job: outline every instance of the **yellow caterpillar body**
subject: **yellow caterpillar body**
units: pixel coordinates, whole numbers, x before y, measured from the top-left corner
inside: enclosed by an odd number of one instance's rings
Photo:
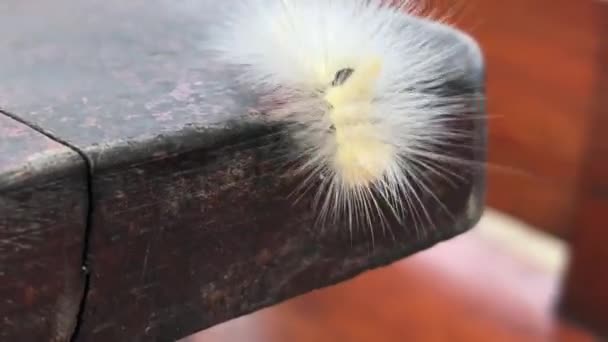
[[[447,26],[420,17],[417,11],[418,1],[350,0],[232,0],[227,8],[227,14],[219,19],[220,24],[214,33],[211,45],[223,62],[240,68],[240,84],[281,101],[266,113],[270,119],[290,124],[292,136],[300,146],[300,159],[304,160],[297,171],[309,174],[307,180],[321,180],[317,192],[319,216],[346,219],[350,224],[364,222],[371,230],[383,220],[382,202],[399,222],[406,216],[429,221],[433,220],[423,206],[421,191],[436,199],[428,183],[428,174],[433,173],[447,178],[454,177],[441,165],[450,158],[440,151],[464,133],[450,128],[449,122],[457,121],[476,93],[442,94],[441,90],[448,82],[465,77],[469,71],[457,60],[472,47],[461,41],[438,39]]]

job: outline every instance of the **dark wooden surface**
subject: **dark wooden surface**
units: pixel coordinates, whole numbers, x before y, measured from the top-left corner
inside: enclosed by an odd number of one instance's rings
[[[596,89],[596,101],[590,127],[587,133],[587,153],[582,173],[583,177],[575,219],[572,223],[572,259],[565,282],[561,308],[565,315],[593,329],[608,338],[608,224],[606,217],[608,207],[608,127],[608,3],[597,2],[596,14],[606,20],[601,21],[602,43],[597,59],[598,67],[598,81]]]
[[[0,341],[65,341],[70,337],[74,329],[83,289],[84,279],[81,269],[83,241],[85,234],[87,203],[86,170],[81,159],[75,152],[20,123],[0,113]]]
[[[341,284],[295,298],[285,303],[215,326],[180,342],[336,342],[402,342],[406,341],[445,342],[601,342],[594,335],[556,315],[554,309],[559,293],[561,277],[559,273],[525,254],[517,253],[502,242],[487,237],[476,228],[471,232],[382,269],[372,271]],[[494,220],[482,220],[482,225],[495,224]]]
[[[255,114],[256,99],[251,93],[231,87],[233,75],[203,54],[201,44],[206,21],[214,14],[207,11],[210,1],[135,0],[131,1],[58,0],[52,3],[10,0],[0,4],[0,40],[9,42],[0,46],[0,108],[60,139],[82,155],[89,172],[90,209],[85,263],[90,271],[75,341],[169,341],[316,288],[334,284],[369,269],[387,264],[468,230],[481,214],[484,190],[484,170],[460,170],[466,179],[451,188],[439,178],[430,180],[444,208],[427,194],[422,199],[434,221],[415,234],[411,216],[406,227],[392,226],[392,234],[377,234],[373,244],[370,236],[359,230],[351,237],[346,226],[316,227],[309,197],[295,204],[289,196],[299,179],[277,166],[285,152],[295,148],[279,127],[263,125]],[[476,119],[464,124],[471,134],[454,156],[474,160],[484,160],[485,121]],[[436,34],[465,48],[461,63],[470,70],[467,86],[482,87],[482,66],[478,56],[448,30]],[[483,103],[474,103],[475,111],[483,112]]]

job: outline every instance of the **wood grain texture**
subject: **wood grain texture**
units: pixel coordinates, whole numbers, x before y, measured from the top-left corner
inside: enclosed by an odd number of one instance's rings
[[[428,191],[418,184],[417,192],[428,213],[412,213],[401,222],[390,222],[385,230],[377,227],[374,238],[355,223],[351,237],[347,220],[324,226],[315,221],[312,192],[297,202],[290,196],[303,179],[280,167],[288,154],[299,151],[282,126],[270,126],[260,119],[258,99],[251,89],[238,89],[234,83],[235,74],[203,52],[201,37],[213,13],[208,9],[213,0],[135,0],[127,2],[116,0],[61,0],[50,2],[8,0],[0,4],[0,40],[9,42],[0,46],[0,104],[0,106],[63,140],[83,153],[89,166],[91,199],[90,224],[86,257],[90,273],[81,319],[75,341],[171,341],[218,323],[317,288],[334,284],[364,271],[394,261],[466,231],[478,220],[483,207],[485,175],[482,169],[438,163],[462,177],[451,184],[429,171],[426,175]],[[462,56],[448,62],[460,64],[463,75],[437,91],[483,92],[483,64],[475,46],[457,32],[419,21],[420,29],[457,48]],[[485,159],[486,127],[483,103],[473,102],[456,124],[464,136],[445,154],[483,164]]]
[[[598,29],[599,18],[596,13],[595,0],[572,1],[568,0],[527,0],[495,1],[491,0],[439,1],[441,12],[452,12],[457,25],[473,35],[483,48],[487,64],[488,111],[490,118],[489,160],[494,166],[489,166],[488,201],[490,205],[520,218],[545,231],[565,237],[569,234],[569,223],[573,216],[585,146],[585,134],[592,111],[599,41],[601,34]]]
[[[75,327],[81,299],[83,295],[84,278],[81,269],[83,244],[85,232],[87,204],[86,169],[82,160],[75,152],[20,123],[0,113],[0,341],[68,341]]]
[[[296,205],[288,196],[300,179],[277,171],[276,159],[288,145],[275,135],[263,135],[244,142],[240,137],[219,147],[179,153],[132,165],[108,169],[96,175],[93,185],[96,206],[90,252],[92,271],[88,296],[79,337],[84,341],[171,341],[232,318],[266,307],[311,290],[340,282],[368,269],[389,263],[463,232],[475,222],[481,209],[482,189],[478,182],[483,178],[472,178],[454,188],[438,183],[432,185],[450,215],[429,197],[423,197],[435,226],[419,227],[427,233],[419,234],[395,224],[383,233],[378,230],[374,239],[365,231],[355,230],[351,237],[346,224],[325,228],[316,224],[311,208],[312,196],[305,196]],[[406,223],[406,227],[413,223],[411,216]]]
[[[311,342],[377,342],[401,342],[406,341],[449,342],[545,342],[549,341],[572,342],[591,342],[598,341],[592,334],[556,316],[553,309],[559,292],[560,276],[525,257],[513,253],[502,245],[474,231],[387,267],[370,272],[342,284],[295,298],[284,303],[216,326],[185,339],[180,342]]]
[[[599,79],[596,90],[596,104],[588,133],[586,157],[582,175],[581,189],[575,219],[572,223],[573,236],[572,243],[572,258],[565,284],[561,308],[564,314],[595,330],[608,338],[608,271],[608,227],[606,216],[608,208],[608,131],[608,4],[599,1],[596,5],[596,13],[604,19],[601,23],[602,45],[597,61]]]

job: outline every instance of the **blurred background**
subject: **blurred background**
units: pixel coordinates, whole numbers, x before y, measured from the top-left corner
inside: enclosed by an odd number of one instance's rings
[[[608,207],[608,187],[603,175],[608,175],[608,112],[608,101],[602,98],[608,94],[608,3],[600,0],[462,0],[455,1],[435,1],[434,9],[449,16],[456,25],[473,35],[482,46],[487,62],[488,110],[490,117],[490,138],[488,208],[483,219],[473,231],[388,267],[364,274],[351,281],[290,300],[280,305],[219,325],[185,340],[191,342],[244,341],[595,341],[608,332],[608,227],[601,211]]]

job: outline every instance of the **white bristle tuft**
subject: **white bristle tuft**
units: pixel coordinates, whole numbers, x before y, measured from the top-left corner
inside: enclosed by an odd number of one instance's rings
[[[418,1],[404,1],[390,4],[379,0],[234,0],[226,4],[226,13],[212,38],[211,47],[225,63],[239,67],[239,83],[261,93],[267,103],[274,104],[266,113],[269,119],[289,124],[291,134],[301,148],[298,171],[308,173],[308,181],[319,180],[316,199],[320,219],[346,219],[350,225],[363,224],[372,227],[385,224],[380,201],[388,205],[390,213],[400,221],[406,216],[432,224],[432,219],[423,204],[420,193],[427,192],[438,201],[431,189],[425,174],[432,173],[447,179],[458,179],[458,175],[443,167],[443,163],[460,162],[442,153],[442,148],[466,133],[449,128],[450,122],[458,120],[476,94],[444,94],[437,92],[446,82],[463,78],[467,71],[463,64],[456,62],[462,54],[462,43],[439,40],[427,31],[420,29],[420,21],[429,20],[420,17]]]

